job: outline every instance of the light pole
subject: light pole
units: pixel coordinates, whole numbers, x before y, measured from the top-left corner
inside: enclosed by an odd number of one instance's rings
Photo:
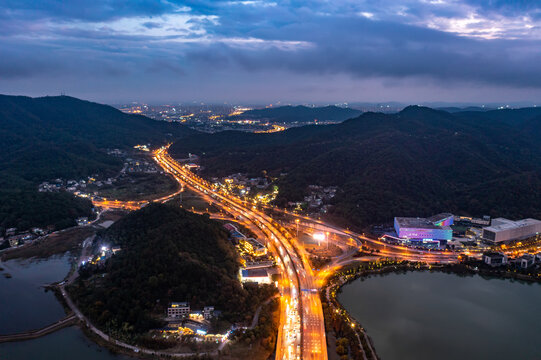
[[[300,220],[298,219],[295,220],[296,224],[296,236],[298,240],[299,234],[298,235],[299,228],[299,224]]]
[[[329,232],[326,232],[326,236],[325,239],[326,237],[327,247],[327,251],[329,248]]]

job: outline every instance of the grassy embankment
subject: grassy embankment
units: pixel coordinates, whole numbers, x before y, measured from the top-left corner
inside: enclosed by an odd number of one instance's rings
[[[71,228],[61,232],[51,234],[28,245],[6,251],[1,258],[4,261],[20,258],[25,259],[34,257],[35,258],[47,258],[51,256],[64,253],[69,251],[74,252],[78,250],[82,242],[88,237],[93,235],[96,230],[88,226],[80,227]]]

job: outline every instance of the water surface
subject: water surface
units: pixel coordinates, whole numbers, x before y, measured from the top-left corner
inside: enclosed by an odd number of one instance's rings
[[[361,323],[374,342],[377,352],[383,360],[408,359],[424,360],[485,359],[541,359],[541,343],[538,338],[541,333],[541,285],[501,279],[485,279],[479,276],[461,277],[453,274],[421,272],[412,272],[405,274],[391,274],[373,276],[363,281],[359,280],[343,287],[339,300],[351,314]]]
[[[42,360],[109,360],[113,359],[118,360],[126,360],[131,358],[124,356],[116,355],[90,341],[79,328],[75,327],[65,328],[41,338],[23,342],[6,343],[0,344],[0,359],[19,360],[37,359]]]
[[[45,292],[44,285],[63,279],[70,269],[69,255],[59,257],[52,257],[46,260],[12,260],[0,263],[0,267],[5,268],[0,274],[0,334],[17,333],[43,327],[57,321],[65,316],[64,310],[51,291]],[[10,273],[13,278],[5,278],[4,273]]]

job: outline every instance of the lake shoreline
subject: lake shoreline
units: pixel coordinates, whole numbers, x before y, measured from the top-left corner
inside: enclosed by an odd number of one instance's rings
[[[349,355],[356,359],[379,359],[372,340],[366,332],[361,323],[361,319],[355,319],[336,297],[342,293],[342,287],[360,279],[367,279],[375,275],[383,276],[391,274],[405,274],[411,272],[428,272],[452,274],[462,277],[473,277],[477,275],[486,280],[497,279],[516,281],[527,283],[541,283],[541,278],[539,274],[531,275],[508,271],[502,271],[496,268],[489,269],[476,267],[470,264],[440,264],[432,265],[424,263],[383,259],[370,263],[350,265],[343,268],[327,280],[321,291],[321,297],[324,308],[327,332],[333,332],[337,339],[342,337],[349,340]]]

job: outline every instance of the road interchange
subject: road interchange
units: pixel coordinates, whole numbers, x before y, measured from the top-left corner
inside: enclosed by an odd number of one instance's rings
[[[345,265],[357,260],[351,255],[363,246],[378,250],[379,256],[432,263],[443,263],[456,262],[458,254],[453,252],[433,252],[392,244],[328,224],[324,222],[277,208],[266,208],[280,212],[298,221],[308,222],[336,235],[342,246],[349,246],[352,250],[334,259],[329,265],[318,271],[312,269],[308,260],[308,255],[295,236],[264,211],[235,196],[217,188],[172,158],[168,152],[168,145],[153,151],[153,158],[161,168],[172,176],[181,186],[181,190],[151,202],[165,202],[172,199],[186,188],[196,193],[206,201],[233,217],[237,221],[255,233],[266,242],[267,247],[274,256],[281,271],[282,277],[278,282],[280,293],[280,319],[276,353],[276,359],[327,359],[327,346],[323,312],[319,291],[326,278]],[[127,202],[107,200],[93,203],[102,207],[135,210],[146,205],[152,201]]]

